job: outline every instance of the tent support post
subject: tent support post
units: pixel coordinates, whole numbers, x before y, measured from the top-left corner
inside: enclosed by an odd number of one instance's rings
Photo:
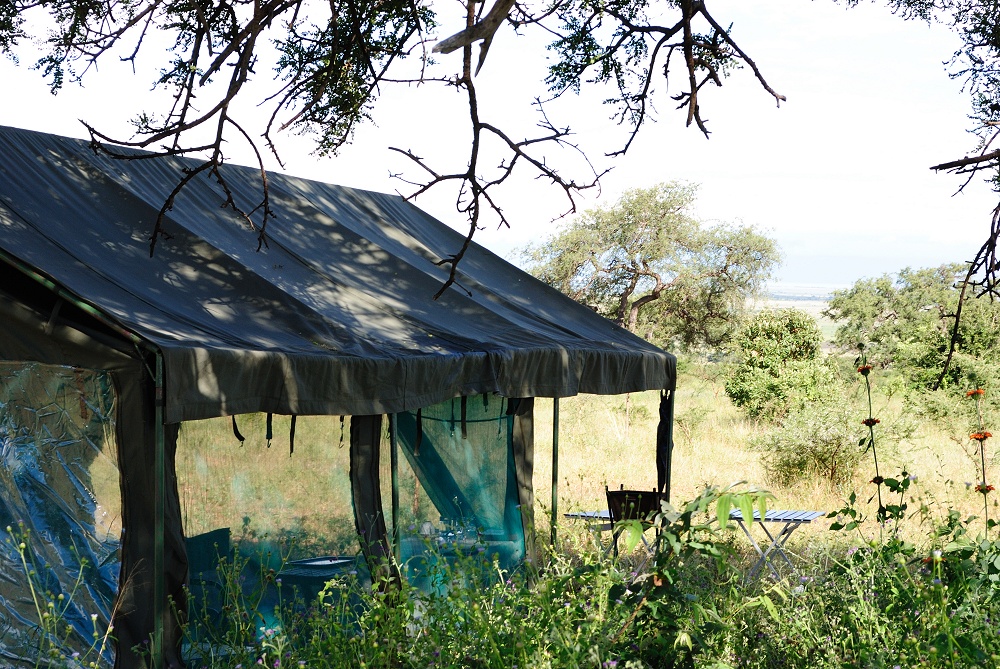
[[[164,529],[166,482],[165,444],[163,418],[164,392],[163,381],[163,360],[160,351],[155,351],[155,362],[154,417],[155,451],[155,490],[154,567],[153,573],[154,585],[154,622],[152,655],[153,667],[157,669],[163,668],[164,650],[163,646],[164,634],[164,617],[166,608],[164,575],[165,561],[165,527]]]
[[[392,526],[392,543],[394,556],[398,563],[400,559],[400,534],[398,525],[399,517],[399,491],[398,468],[398,452],[396,414],[389,414],[390,459],[391,475],[391,504]]]
[[[559,398],[553,398],[553,425],[552,448],[552,467],[551,490],[551,543],[553,547],[556,545],[557,535],[558,503],[558,447],[559,425]]]
[[[668,411],[667,432],[667,442],[669,445],[669,454],[667,460],[665,486],[665,495],[668,502],[671,501],[672,458],[674,418],[675,408],[675,399],[676,389],[670,390],[670,399]]]

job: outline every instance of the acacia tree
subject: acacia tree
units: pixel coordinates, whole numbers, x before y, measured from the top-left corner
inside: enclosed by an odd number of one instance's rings
[[[839,324],[834,343],[846,351],[856,350],[859,343],[864,343],[869,360],[884,367],[896,366],[916,388],[935,388],[943,385],[962,390],[985,385],[993,387],[1000,381],[1000,367],[995,360],[995,353],[1000,343],[1000,304],[986,300],[972,300],[960,282],[966,268],[956,263],[933,268],[912,269],[907,267],[894,275],[858,280],[852,287],[834,293],[825,314]],[[960,308],[964,304],[962,318],[956,322]]]
[[[613,206],[587,211],[547,241],[524,251],[532,274],[623,326],[658,343],[687,346],[718,346],[729,336],[746,312],[747,298],[757,293],[780,258],[774,241],[746,226],[724,225],[705,226],[691,214],[697,187],[681,183],[666,183],[650,188],[627,191]]]

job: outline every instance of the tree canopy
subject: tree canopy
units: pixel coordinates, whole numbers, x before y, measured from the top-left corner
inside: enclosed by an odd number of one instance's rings
[[[267,149],[279,156],[280,130],[313,134],[319,153],[335,153],[372,114],[374,100],[387,85],[435,84],[460,90],[457,101],[468,109],[469,150],[461,165],[435,165],[422,157],[419,145],[394,148],[419,176],[400,175],[413,198],[442,183],[457,186],[457,209],[468,218],[468,236],[462,249],[441,249],[441,264],[455,269],[488,210],[506,224],[498,189],[518,170],[551,182],[566,198],[566,213],[576,212],[576,193],[597,186],[602,168],[568,169],[562,157],[581,154],[568,125],[549,117],[545,101],[574,93],[590,83],[603,87],[613,116],[630,131],[618,154],[627,152],[657,103],[680,108],[686,123],[708,133],[702,93],[740,70],[756,79],[764,95],[780,103],[785,97],[773,88],[746,48],[735,41],[732,23],[705,0],[556,0],[540,4],[495,0],[490,4],[469,0],[458,6],[466,28],[438,42],[434,34],[440,8],[426,0],[203,0],[0,0],[0,53],[16,59],[28,43],[43,45],[35,64],[56,92],[68,81],[82,81],[104,61],[119,58],[136,64],[141,53],[157,62],[151,84],[173,96],[169,109],[135,110],[133,134],[128,137],[91,119],[86,123],[95,148],[121,157],[114,144],[148,149],[156,155],[192,155],[203,162],[178,176],[177,189],[166,199],[151,234],[151,251],[164,233],[161,221],[186,183],[200,175],[219,181],[221,200],[266,242],[266,225],[273,216],[262,164],[261,200],[236,203],[218,169],[225,160],[227,141],[249,142],[258,154]],[[950,62],[951,75],[964,81],[972,99],[972,118],[980,141],[975,154],[934,167],[972,175],[981,170],[1000,175],[1000,151],[991,147],[1000,126],[1000,11],[986,0],[887,0],[888,8],[905,18],[950,24],[964,44]],[[479,103],[474,74],[485,65],[495,33],[506,27],[548,36],[551,63],[537,100],[538,130],[525,136],[506,127],[506,120]],[[998,207],[989,238],[976,257],[971,275],[983,292],[994,292],[1000,219]],[[270,110],[263,127],[251,127],[233,103],[249,97]],[[447,76],[428,69],[436,59],[452,68]]]
[[[7,0],[0,3],[0,52],[15,59],[25,44],[41,44],[44,50],[35,64],[56,93],[68,81],[83,81],[104,60],[119,58],[135,63],[141,53],[159,60],[152,85],[173,95],[170,109],[136,110],[131,137],[86,121],[95,148],[123,158],[115,144],[146,149],[157,155],[192,155],[204,162],[178,176],[177,188],[164,203],[151,235],[150,252],[164,235],[162,220],[187,182],[201,174],[219,182],[221,198],[266,245],[266,226],[273,217],[262,163],[261,201],[235,202],[218,167],[225,161],[227,142],[237,140],[278,155],[281,129],[314,134],[319,153],[334,153],[349,140],[357,126],[371,118],[373,101],[388,85],[436,84],[459,89],[468,112],[470,139],[466,164],[438,166],[421,157],[419,147],[394,147],[421,177],[401,176],[413,198],[442,183],[458,186],[457,208],[468,219],[468,236],[462,249],[438,250],[453,272],[488,209],[507,223],[495,190],[519,169],[553,183],[566,197],[567,213],[575,213],[577,192],[597,185],[601,172],[594,167],[566,176],[560,155],[583,153],[570,141],[571,127],[549,118],[544,101],[577,91],[588,81],[612,88],[607,100],[619,121],[632,131],[623,153],[648,118],[654,99],[673,100],[686,111],[687,122],[707,133],[699,92],[745,64],[776,102],[784,98],[768,86],[760,70],[703,2],[630,0],[594,3],[589,0],[565,0],[537,5],[498,0],[491,5],[468,0],[462,11],[466,28],[434,45],[436,53],[462,52],[454,64],[453,75],[430,74],[438,7],[425,0],[333,0],[324,4],[299,0]],[[494,35],[504,24],[549,36],[553,59],[546,84],[536,101],[538,128],[534,135],[518,136],[479,102],[474,75],[483,66]],[[271,110],[263,128],[250,127],[233,103],[250,95]],[[479,42],[478,56],[473,63],[473,45]]]
[[[853,351],[863,343],[870,362],[886,367],[897,367],[915,386],[929,388],[941,384],[963,389],[985,385],[994,386],[1000,381],[1000,367],[994,360],[996,350],[1000,347],[1000,304],[986,300],[973,300],[968,293],[963,294],[961,282],[967,268],[959,263],[934,268],[904,269],[896,274],[857,281],[851,288],[834,293],[825,314],[839,323],[834,343],[846,351]],[[955,324],[960,303],[963,307],[961,319]],[[955,350],[948,359],[954,333]]]
[[[651,188],[629,190],[614,205],[585,212],[548,240],[525,251],[531,272],[546,282],[625,327],[657,343],[684,346],[719,346],[734,332],[746,310],[747,298],[757,293],[780,258],[774,241],[745,225],[704,225],[691,214],[697,187],[681,183],[665,183]]]

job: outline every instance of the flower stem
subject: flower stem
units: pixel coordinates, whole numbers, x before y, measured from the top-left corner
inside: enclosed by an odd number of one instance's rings
[[[976,393],[976,401],[977,415],[979,423],[980,433],[984,438],[978,440],[981,459],[982,484],[982,491],[984,503],[984,512],[985,534],[987,541],[989,538],[988,494],[989,490],[987,481],[985,461],[985,429],[982,410],[982,393]]]
[[[882,480],[880,474],[877,456],[876,443],[875,445],[873,406],[871,388],[868,374],[863,374],[866,388],[869,412],[869,419],[868,423],[869,433],[869,442],[873,456],[877,485],[878,509],[877,515],[880,522],[880,526],[884,523],[886,514],[881,495]],[[866,366],[867,360],[863,359]]]

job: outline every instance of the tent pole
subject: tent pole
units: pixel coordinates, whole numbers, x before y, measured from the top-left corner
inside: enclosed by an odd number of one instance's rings
[[[553,547],[555,546],[557,537],[558,501],[558,447],[559,425],[559,397],[553,398],[553,425],[552,448],[552,468],[551,491],[551,542]]]
[[[392,539],[394,556],[398,563],[400,559],[400,534],[398,525],[399,519],[399,492],[398,469],[398,447],[397,436],[396,413],[389,414],[390,457],[391,475],[391,503],[392,525]]]
[[[670,390],[670,402],[668,408],[667,437],[667,442],[669,446],[666,470],[665,491],[665,495],[668,502],[671,501],[672,456],[673,442],[674,415],[675,405],[674,403],[675,399],[676,389]]]
[[[164,636],[165,594],[164,567],[165,527],[164,529],[166,473],[164,427],[163,422],[164,384],[163,359],[158,349],[155,353],[154,427],[155,439],[155,456],[154,557],[154,599],[153,603],[154,619],[152,658],[154,669],[160,669],[163,665],[164,651],[163,644]]]

